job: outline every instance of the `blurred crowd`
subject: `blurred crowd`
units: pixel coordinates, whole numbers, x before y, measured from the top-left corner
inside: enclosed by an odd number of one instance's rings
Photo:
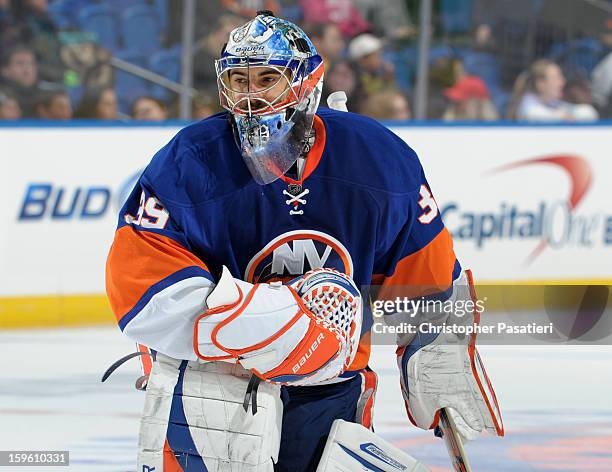
[[[84,119],[161,121],[178,117],[178,97],[174,93],[117,70],[110,59],[119,57],[147,68],[147,63],[136,61],[142,56],[163,55],[159,73],[176,82],[180,67],[180,48],[183,0],[97,1],[71,0],[0,0],[0,120],[15,120],[28,118],[56,120]],[[562,21],[541,15],[538,21],[514,14],[522,8],[546,5],[546,0],[515,0],[513,10],[504,14],[505,0],[489,0],[488,10],[484,0],[442,0],[437,5],[429,60],[427,96],[427,118],[449,121],[475,120],[568,121],[589,121],[612,118],[612,15],[599,12],[583,29],[564,27]],[[341,89],[347,93],[349,110],[383,120],[411,120],[416,76],[419,2],[415,0],[209,0],[197,2],[195,30],[193,118],[198,119],[219,111],[214,63],[231,31],[253,16],[258,9],[268,9],[302,26],[325,61],[324,102],[327,94]],[[132,50],[140,38],[129,39],[139,29],[129,24],[121,42],[110,26],[130,21],[123,16],[130,9],[132,14],[149,12],[154,40],[145,40],[157,50],[137,52]],[[573,14],[568,6],[566,16]]]

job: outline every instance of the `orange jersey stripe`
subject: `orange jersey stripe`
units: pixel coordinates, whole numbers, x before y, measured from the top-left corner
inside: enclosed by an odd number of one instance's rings
[[[325,148],[326,138],[326,131],[325,126],[320,116],[314,115],[313,127],[315,131],[316,140],[308,154],[302,178],[298,182],[282,174],[280,177],[285,183],[303,183],[314,171],[318,165],[322,157]]]
[[[119,320],[133,308],[151,286],[178,271],[187,267],[196,266],[208,270],[204,263],[194,255],[178,243],[170,238],[159,234],[143,231],[137,231],[129,225],[121,227],[117,232],[106,263],[106,287],[109,300],[114,313]]]
[[[164,455],[163,472],[184,472],[175,455],[173,450],[169,446],[168,440],[166,439],[164,447]]]
[[[364,369],[368,364],[371,351],[371,333],[367,331],[361,338],[359,342],[358,349],[357,353],[353,361],[347,369],[347,371],[354,371]]]
[[[383,283],[377,299],[391,299],[397,296],[413,298],[418,296],[440,292],[448,289],[453,283],[452,276],[456,258],[453,248],[453,241],[448,231],[445,227],[429,244],[418,251],[400,260],[397,264],[393,274],[383,278],[379,275],[374,275],[371,280]]]

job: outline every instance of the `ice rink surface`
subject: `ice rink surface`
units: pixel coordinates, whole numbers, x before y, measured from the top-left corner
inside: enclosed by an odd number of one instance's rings
[[[138,361],[133,360],[123,366],[103,385],[99,379],[107,367],[135,347],[115,327],[0,332],[0,450],[69,450],[71,466],[55,470],[121,472],[134,471],[139,416],[145,394],[134,389],[134,382],[139,374]],[[480,350],[502,408],[506,432],[504,440],[487,435],[466,446],[474,472],[537,471],[577,472],[612,471],[612,347],[556,347],[482,346]],[[371,365],[379,374],[380,382],[375,411],[375,426],[378,433],[429,465],[433,472],[452,471],[442,442],[429,432],[417,430],[408,422],[399,390],[394,351],[390,346],[375,346]],[[40,467],[18,467],[17,472],[49,470]],[[0,471],[14,469],[0,466]]]

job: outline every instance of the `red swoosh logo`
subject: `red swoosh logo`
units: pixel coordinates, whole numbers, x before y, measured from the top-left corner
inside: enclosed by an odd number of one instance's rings
[[[529,159],[505,165],[492,170],[490,173],[498,173],[504,171],[528,166],[538,164],[547,164],[556,166],[565,172],[568,176],[570,180],[570,193],[567,199],[568,204],[572,211],[576,209],[579,204],[583,199],[593,183],[593,173],[591,168],[587,161],[582,157],[571,155],[553,155],[537,158]],[[526,260],[526,264],[533,262],[543,251],[548,246],[548,242],[545,238],[539,244],[530,254]]]

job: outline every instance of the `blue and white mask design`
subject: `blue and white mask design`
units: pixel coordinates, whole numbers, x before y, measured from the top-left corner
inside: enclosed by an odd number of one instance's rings
[[[323,63],[311,42],[302,30],[290,22],[265,14],[260,14],[256,18],[233,31],[220,59],[216,63],[220,100],[222,106],[232,114],[235,134],[244,159],[255,180],[261,184],[267,184],[279,178],[294,164],[301,154],[306,136],[310,133],[321,95],[323,78]]]

